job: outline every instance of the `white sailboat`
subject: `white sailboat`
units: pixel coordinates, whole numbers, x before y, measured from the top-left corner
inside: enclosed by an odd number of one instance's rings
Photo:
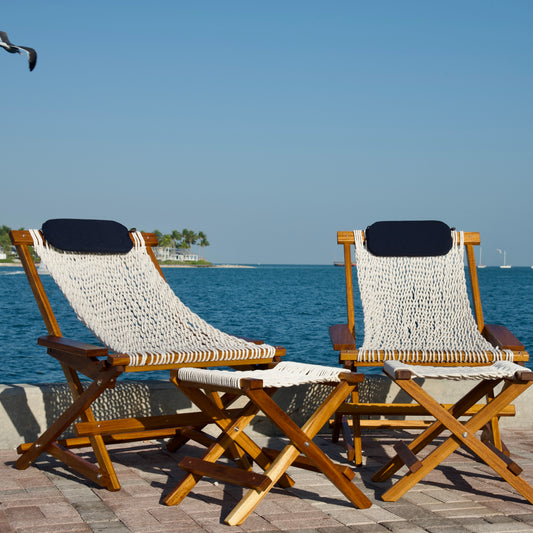
[[[482,263],[482,249],[480,246],[479,253],[479,261],[477,267],[481,269],[486,267],[486,265]]]
[[[500,268],[505,269],[510,269],[511,267],[511,265],[507,265],[506,262],[506,251],[504,250],[497,249],[498,253],[503,254],[503,265],[500,266]]]

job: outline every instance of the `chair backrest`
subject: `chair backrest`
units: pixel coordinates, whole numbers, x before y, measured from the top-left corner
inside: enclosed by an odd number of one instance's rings
[[[271,359],[276,348],[263,344],[259,345],[224,333],[208,324],[181,302],[166,282],[151,248],[157,241],[153,235],[127,230],[124,226],[112,221],[57,219],[44,223],[42,231],[12,232],[12,239],[16,246],[50,334],[60,336],[61,332],[27,247],[31,244],[81,320],[103,344],[116,353],[128,355],[131,366],[197,363],[202,361],[252,359]]]
[[[512,353],[495,348],[480,333],[484,326],[473,246],[479,243],[479,233],[454,232],[442,222],[434,221],[377,222],[364,231],[338,232],[338,242],[344,246],[349,327],[355,337],[351,244],[355,249],[355,259],[364,317],[364,337],[362,346],[358,350],[358,360],[371,362],[378,357],[398,358],[408,361],[412,358],[426,362],[486,362],[488,353],[495,359],[512,357]],[[466,284],[464,258],[466,250],[474,314],[471,307]]]

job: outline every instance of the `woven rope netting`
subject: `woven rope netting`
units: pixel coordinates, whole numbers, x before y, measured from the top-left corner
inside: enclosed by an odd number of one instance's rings
[[[406,362],[471,363],[489,361],[489,354],[495,359],[512,359],[512,352],[499,350],[490,344],[480,333],[472,313],[466,285],[464,258],[464,238],[462,233],[452,232],[454,241],[451,250],[445,255],[433,257],[380,257],[372,255],[365,247],[362,231],[355,231],[355,257],[364,318],[364,341],[358,352],[358,361],[370,362],[382,359],[399,359]]]
[[[190,381],[200,386],[205,384],[228,387],[236,389],[240,388],[242,379],[250,378],[263,380],[263,387],[288,387],[302,384],[317,383],[338,382],[342,372],[340,368],[286,361],[281,361],[274,368],[263,370],[237,371],[209,370],[194,368],[182,368],[178,370],[178,379],[186,381]]]
[[[394,375],[396,371],[406,370],[410,372],[415,376],[425,379],[471,380],[478,380],[482,379],[493,380],[505,378],[512,379],[520,375],[525,371],[524,367],[510,361],[504,360],[499,360],[490,365],[476,366],[436,367],[432,366],[411,365],[398,361],[386,361],[384,364],[384,369],[390,376]]]
[[[182,303],[159,273],[147,252],[142,235],[138,232],[134,234],[136,244],[131,251],[125,254],[91,254],[60,251],[43,242],[40,232],[31,229],[35,250],[82,322],[90,329],[103,344],[114,352],[129,355],[131,366],[175,364],[210,361],[271,358],[276,349],[268,345],[258,345],[224,333],[207,323]]]

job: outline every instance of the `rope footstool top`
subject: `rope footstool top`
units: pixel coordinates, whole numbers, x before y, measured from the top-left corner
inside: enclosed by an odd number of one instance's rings
[[[392,360],[384,362],[384,372],[394,379],[398,377],[400,371],[409,372],[416,377],[430,379],[467,380],[496,379],[526,379],[530,380],[533,376],[533,372],[518,364],[505,360],[496,361],[492,365],[472,367],[465,366],[447,367],[440,367],[420,365],[412,365],[404,363],[400,361]]]
[[[177,375],[179,380],[194,384],[200,387],[203,385],[207,386],[231,388],[236,390],[241,389],[241,379],[259,379],[263,381],[263,386],[279,388],[314,383],[339,382],[341,374],[346,373],[339,368],[285,361],[278,363],[273,369],[243,371],[209,370],[194,368],[180,368]]]

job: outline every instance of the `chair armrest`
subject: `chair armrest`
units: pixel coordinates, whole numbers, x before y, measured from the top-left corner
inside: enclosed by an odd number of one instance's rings
[[[337,325],[333,325],[329,327],[329,333],[331,341],[333,345],[334,350],[342,351],[343,350],[352,350],[356,349],[356,345],[355,338],[350,330],[349,326],[346,324],[341,324]]]
[[[502,349],[507,349],[515,351],[523,351],[525,348],[523,344],[504,326],[488,324],[485,324],[482,334],[489,342]]]
[[[108,352],[107,348],[86,343],[62,337],[59,337],[51,335],[48,335],[39,337],[37,343],[42,346],[75,356],[92,357],[107,356]]]

